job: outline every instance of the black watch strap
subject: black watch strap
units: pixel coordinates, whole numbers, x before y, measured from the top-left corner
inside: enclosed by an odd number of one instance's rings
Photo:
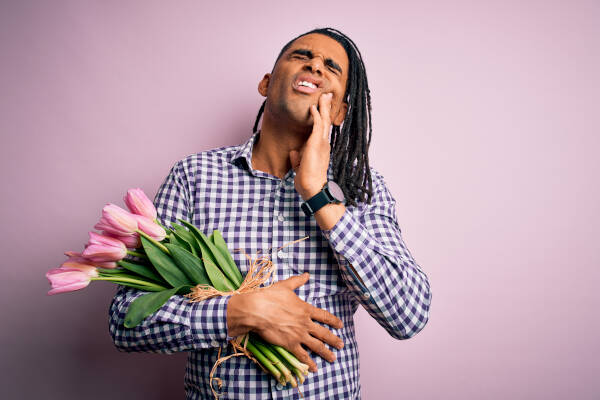
[[[314,215],[317,211],[326,205],[332,203],[340,203],[330,192],[328,187],[328,183],[326,182],[321,191],[312,197],[308,200],[302,203],[301,208],[306,215],[310,216]]]

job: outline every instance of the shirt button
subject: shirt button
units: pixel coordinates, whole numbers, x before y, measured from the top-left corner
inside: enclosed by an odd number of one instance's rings
[[[285,216],[284,218],[283,214],[279,214],[277,218],[279,222],[284,222],[285,220]]]
[[[219,347],[219,342],[217,341],[211,341],[211,343],[210,343],[212,347]]]
[[[364,292],[363,294],[363,298],[365,299],[369,299],[370,297],[370,293],[368,292]]]
[[[280,383],[279,382],[276,386],[277,391],[278,390],[282,390],[283,389],[283,385]]]
[[[282,250],[279,250],[277,254],[278,254],[278,257],[283,259],[287,258],[287,254]]]

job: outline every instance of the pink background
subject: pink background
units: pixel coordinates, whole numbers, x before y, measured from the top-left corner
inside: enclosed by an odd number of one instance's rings
[[[119,202],[128,187],[140,186],[153,196],[172,164],[186,155],[214,147],[240,143],[248,138],[262,99],[255,89],[262,75],[270,70],[281,47],[293,36],[319,26],[334,26],[351,36],[363,52],[373,97],[374,132],[371,156],[372,165],[383,174],[398,203],[398,216],[406,243],[431,281],[433,300],[429,323],[421,333],[409,341],[395,341],[362,310],[356,315],[364,399],[599,399],[600,329],[598,310],[600,203],[598,154],[600,119],[600,4],[596,1],[395,2],[305,1],[283,6],[282,2],[118,1],[14,1],[0,5],[0,168],[2,175],[2,275],[1,384],[4,398],[166,399],[183,397],[184,353],[172,356],[118,353],[108,334],[107,311],[114,286],[98,282],[81,292],[49,297],[44,273],[64,261],[63,250],[81,250],[104,202]]]

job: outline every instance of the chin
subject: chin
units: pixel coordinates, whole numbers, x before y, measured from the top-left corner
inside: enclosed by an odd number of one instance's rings
[[[313,118],[310,112],[310,104],[304,104],[297,102],[285,104],[282,110],[287,115],[290,120],[295,122],[301,125],[313,125]]]

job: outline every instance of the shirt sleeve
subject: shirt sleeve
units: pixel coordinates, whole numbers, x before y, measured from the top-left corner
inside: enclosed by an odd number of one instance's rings
[[[364,307],[391,336],[397,339],[407,339],[412,337],[423,329],[429,319],[429,308],[432,296],[427,276],[414,259],[401,237],[401,231],[396,218],[395,200],[385,185],[382,176],[372,170],[374,193],[371,204],[359,204],[355,214],[347,210],[331,230],[321,230],[328,240],[340,267],[342,277],[357,299]]]
[[[135,328],[125,328],[123,324],[129,304],[145,292],[134,289],[120,286],[112,301],[109,311],[109,329],[115,345],[119,350],[131,352],[135,351],[144,352],[169,353],[221,346],[229,340],[227,329],[227,305],[230,295],[208,299],[201,302],[190,303],[187,298],[179,295],[172,296],[159,310],[145,319]],[[190,220],[191,191],[184,173],[183,162],[180,161],[173,167],[157,193],[154,200],[159,219],[166,227],[180,218]]]

